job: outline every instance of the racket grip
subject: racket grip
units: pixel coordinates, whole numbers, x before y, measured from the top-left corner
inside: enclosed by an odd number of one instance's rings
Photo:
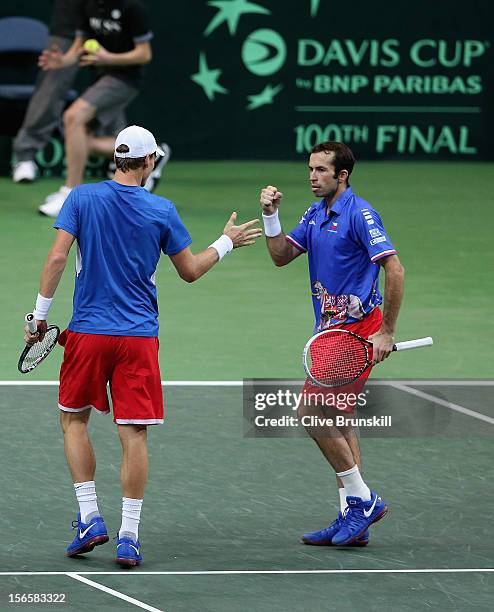
[[[37,331],[37,327],[35,319],[33,313],[29,313],[25,315],[25,320],[28,328],[31,333],[36,333]]]
[[[433,345],[433,341],[432,337],[426,337],[424,338],[396,343],[393,349],[397,351],[403,350],[407,350],[417,348]]]

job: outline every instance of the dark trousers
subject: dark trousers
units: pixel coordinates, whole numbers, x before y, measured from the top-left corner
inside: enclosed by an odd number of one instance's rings
[[[67,93],[71,87],[78,69],[78,64],[59,70],[40,71],[34,92],[30,100],[23,123],[14,141],[13,146],[17,161],[26,161],[33,160],[36,152],[42,149],[48,143],[55,128],[60,125],[61,117],[66,101]],[[48,48],[54,44],[58,45],[63,52],[67,51],[72,44],[73,40],[56,36],[48,36]]]

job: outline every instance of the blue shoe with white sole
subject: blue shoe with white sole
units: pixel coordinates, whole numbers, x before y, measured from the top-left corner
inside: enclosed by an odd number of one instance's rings
[[[304,534],[301,539],[302,543],[309,545],[324,546],[333,546],[333,537],[342,529],[344,517],[340,511],[336,520],[331,523],[328,527],[321,530]],[[350,546],[361,547],[366,546],[369,542],[369,534],[367,529],[358,540],[350,544]]]
[[[377,522],[387,514],[388,508],[383,500],[375,491],[371,491],[371,500],[365,501],[358,497],[348,496],[346,499],[348,507],[342,521],[340,530],[336,533],[332,539],[333,546],[348,546],[358,541],[367,531],[372,524]]]
[[[66,556],[71,557],[93,551],[94,547],[108,542],[109,538],[105,524],[101,516],[95,516],[86,524],[81,521],[80,513],[77,513],[77,520],[72,522],[73,529],[77,529],[77,533],[72,543],[66,548]]]
[[[140,546],[139,541],[136,541],[129,537],[117,537],[117,551],[116,562],[124,567],[131,566],[138,566],[142,561],[142,556],[140,553]]]

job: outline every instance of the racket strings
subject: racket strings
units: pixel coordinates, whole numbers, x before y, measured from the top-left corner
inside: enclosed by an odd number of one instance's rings
[[[59,331],[57,327],[48,328],[48,329],[42,341],[37,342],[31,346],[24,357],[22,364],[22,368],[26,370],[30,369],[42,360],[53,348],[57,342]]]
[[[356,379],[365,369],[368,356],[365,345],[357,338],[347,333],[334,331],[317,337],[310,346],[310,373],[315,380],[327,386],[342,386]]]

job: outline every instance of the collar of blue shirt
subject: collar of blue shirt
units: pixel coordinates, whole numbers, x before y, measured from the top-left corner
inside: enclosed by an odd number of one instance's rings
[[[348,186],[346,190],[341,194],[331,207],[329,216],[332,216],[334,214],[340,214],[350,198],[352,197],[353,193],[351,186]],[[326,199],[322,199],[319,207],[326,209]]]

